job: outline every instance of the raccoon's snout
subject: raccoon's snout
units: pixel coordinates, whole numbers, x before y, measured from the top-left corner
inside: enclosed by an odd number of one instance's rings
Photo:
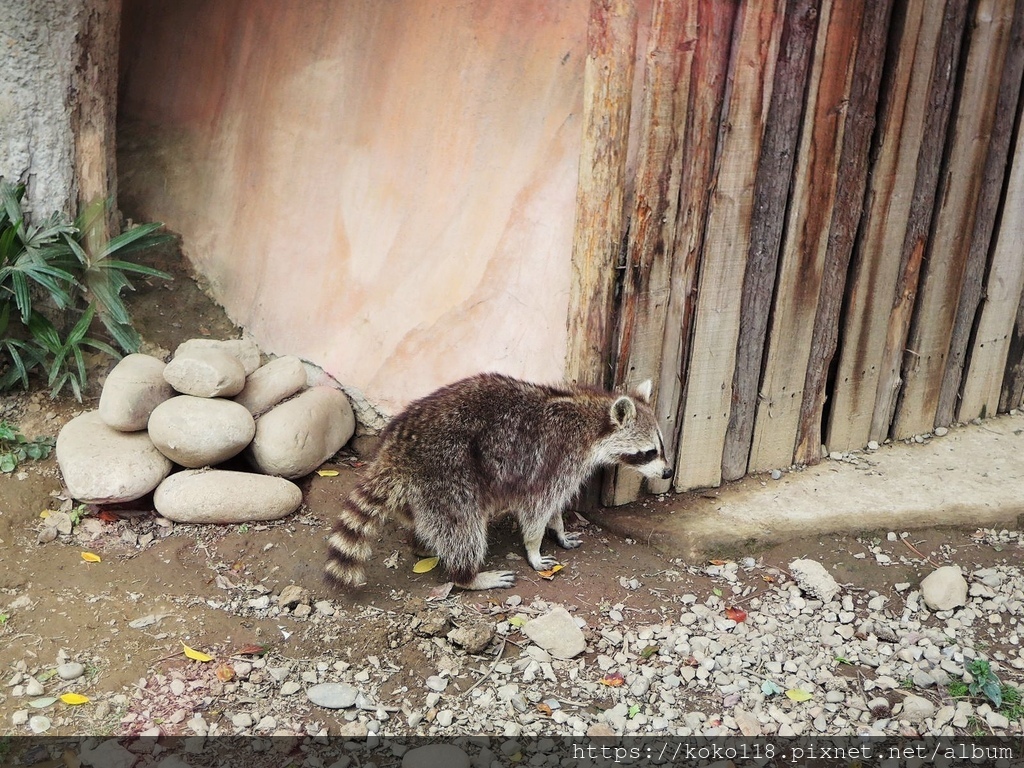
[[[662,471],[661,479],[666,480],[673,478],[673,469],[667,465]]]

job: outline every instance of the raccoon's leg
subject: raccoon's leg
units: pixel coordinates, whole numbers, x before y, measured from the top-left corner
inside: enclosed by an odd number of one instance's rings
[[[526,551],[528,561],[533,569],[538,571],[549,570],[559,563],[554,556],[541,555],[540,546],[543,539],[545,530],[550,520],[550,515],[542,513],[540,514],[532,513],[528,515],[520,515],[519,520],[523,541]]]
[[[564,528],[563,516],[561,512],[555,512],[548,522],[547,527],[553,534],[560,547],[567,549],[572,549],[582,546],[581,534],[577,532],[566,532]]]
[[[451,581],[461,588],[475,590],[512,587],[515,581],[515,573],[511,571],[479,571],[486,558],[487,546],[487,518],[476,511],[472,503],[466,502],[465,511],[458,513],[435,508],[425,514],[416,514],[416,537],[423,546],[437,554],[448,573]]]

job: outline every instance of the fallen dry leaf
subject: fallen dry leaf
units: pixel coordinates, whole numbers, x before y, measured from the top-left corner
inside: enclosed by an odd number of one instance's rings
[[[268,649],[265,646],[257,644],[249,644],[236,651],[236,655],[251,655],[260,656],[266,653]]]
[[[413,567],[413,572],[419,574],[426,573],[434,569],[439,564],[439,558],[435,556],[422,559],[416,562]]]
[[[213,657],[205,653],[196,650],[182,643],[185,656],[191,659],[202,662],[209,662],[213,660]]]
[[[75,693],[66,693],[60,696],[60,700],[66,704],[71,705],[81,705],[89,702],[91,700],[86,696]]]
[[[431,589],[427,598],[428,601],[435,600],[442,600],[448,597],[454,585],[454,582],[447,582]]]
[[[564,569],[564,565],[558,564],[552,568],[548,570],[538,571],[538,575],[547,580],[552,580],[555,574],[560,571]]]
[[[730,561],[721,559],[712,559],[708,561],[710,565],[721,566],[725,565]]]
[[[317,470],[316,474],[322,477],[335,477],[339,475],[339,471],[327,469],[328,470]]]
[[[602,684],[611,687],[619,687],[623,685],[625,681],[622,672],[615,672],[607,674],[598,681]]]
[[[552,716],[552,708],[548,705],[542,702],[541,702],[536,705],[537,710],[546,716]]]
[[[809,692],[798,689],[789,689],[785,691],[785,695],[790,699],[796,702],[804,702],[812,699],[813,695]]]
[[[725,609],[725,617],[738,623],[744,622],[747,617],[747,613],[743,609],[736,607],[729,607]]]
[[[230,682],[235,676],[235,671],[229,664],[221,664],[216,671],[216,677],[222,682]]]
[[[81,555],[82,560],[91,563],[97,563],[101,562],[101,557],[91,552],[82,552]]]

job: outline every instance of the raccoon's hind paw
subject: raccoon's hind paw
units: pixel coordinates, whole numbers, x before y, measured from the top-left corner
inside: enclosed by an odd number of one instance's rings
[[[578,532],[564,532],[561,536],[556,539],[560,547],[567,549],[574,549],[579,547],[583,544],[582,535]]]
[[[481,590],[503,588],[509,588],[514,585],[516,578],[515,572],[509,571],[485,571],[477,574],[473,580],[465,584],[458,584],[461,588],[471,590]]]

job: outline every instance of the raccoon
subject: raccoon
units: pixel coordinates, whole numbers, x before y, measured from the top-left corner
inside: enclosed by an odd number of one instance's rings
[[[539,553],[545,530],[550,529],[559,546],[569,549],[582,545],[579,534],[565,531],[561,513],[596,468],[617,463],[631,465],[647,477],[667,479],[673,474],[665,455],[664,441],[650,404],[651,381],[644,382],[632,395],[618,395],[587,387],[538,385],[497,374],[481,374],[448,385],[406,407],[383,431],[379,452],[366,475],[344,505],[329,540],[326,576],[335,585],[358,585],[364,582],[363,565],[371,555],[369,542],[389,515],[413,531],[417,543],[438,556],[453,583],[466,589],[507,588],[515,583],[513,571],[480,571],[486,557],[488,522],[508,512],[518,520],[530,566],[539,571],[554,567],[556,558]]]

